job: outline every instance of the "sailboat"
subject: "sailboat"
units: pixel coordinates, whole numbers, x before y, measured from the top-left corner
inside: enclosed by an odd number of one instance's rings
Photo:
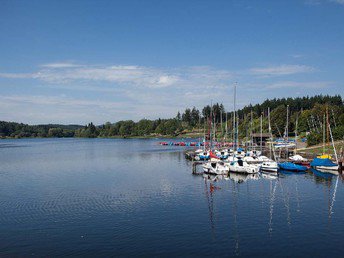
[[[285,161],[287,162],[279,163],[278,165],[280,169],[288,171],[297,172],[302,172],[307,170],[307,167],[300,165],[295,164],[291,162]],[[288,129],[289,109],[289,105],[287,105],[287,119],[286,132],[287,142],[289,142]],[[288,156],[288,150],[286,146],[286,152]]]
[[[249,164],[245,161],[242,159],[245,157],[245,153],[243,149],[238,147],[238,120],[236,117],[236,85],[234,85],[234,114],[233,125],[234,145],[234,149],[236,150],[233,157],[234,158],[230,157],[231,161],[229,164],[229,171],[231,172],[242,173],[246,173],[251,174],[258,173],[260,169],[260,166],[253,165]]]
[[[228,174],[229,170],[229,168],[228,163],[226,163],[220,160],[215,154],[210,151],[210,161],[209,161],[202,165],[204,173],[212,174],[217,175],[224,175]]]
[[[289,160],[294,163],[298,165],[302,165],[308,167],[310,163],[309,163],[308,159],[305,158],[300,155],[297,154],[297,148],[298,136],[297,132],[298,124],[298,118],[296,118],[295,133],[295,151],[294,155],[289,157]]]
[[[228,163],[226,163],[220,160],[220,156],[219,158],[215,153],[212,152],[212,129],[213,131],[212,124],[212,117],[211,119],[212,113],[212,109],[211,107],[210,122],[210,129],[209,133],[210,139],[210,147],[209,156],[210,160],[202,165],[204,173],[212,174],[217,175],[223,175],[228,174],[229,170],[229,168]]]
[[[326,130],[329,134],[330,132],[331,140],[332,144],[337,164],[333,162],[329,159],[329,155],[324,154],[325,146],[325,132],[324,135],[324,148],[322,157],[315,158],[310,164],[313,168],[322,172],[327,172],[331,173],[338,174],[339,167],[338,164],[338,158],[335,147],[333,139],[332,132],[330,124],[328,120],[328,109],[326,109],[327,117],[327,123]]]
[[[278,170],[278,163],[271,159],[271,149],[274,157],[275,155],[275,153],[273,149],[272,150],[273,146],[270,140],[270,159],[264,156],[260,156],[259,159],[262,161],[261,168],[262,171],[271,172],[277,172]],[[270,119],[270,108],[268,108],[268,115],[269,131],[270,137],[272,140],[272,133]],[[261,136],[262,134],[262,121],[261,123]]]
[[[317,170],[324,172],[332,172],[336,174],[338,174],[338,165],[331,161],[330,159],[326,158],[316,158],[310,163],[311,167],[315,168]]]
[[[238,160],[233,161],[229,163],[229,171],[233,172],[242,173],[246,173],[251,174],[258,173],[260,169],[260,166],[249,164],[241,159],[242,158],[238,158]]]

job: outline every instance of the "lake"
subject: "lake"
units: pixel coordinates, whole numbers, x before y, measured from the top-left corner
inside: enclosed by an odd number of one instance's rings
[[[94,256],[98,257],[121,256],[271,256],[298,257],[343,257],[344,248],[342,241],[344,234],[344,201],[343,180],[341,176],[333,176],[315,171],[304,173],[281,173],[277,178],[266,175],[251,177],[230,174],[229,178],[208,178],[201,175],[193,175],[191,162],[184,159],[184,147],[160,146],[157,139],[21,139],[17,140],[0,140],[0,256]]]

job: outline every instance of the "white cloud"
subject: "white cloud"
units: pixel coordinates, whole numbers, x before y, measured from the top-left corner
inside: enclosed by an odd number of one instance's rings
[[[263,77],[270,76],[278,76],[295,74],[302,73],[306,73],[313,72],[315,69],[313,67],[302,65],[278,65],[280,66],[260,67],[250,69],[250,72],[254,75],[265,76]]]

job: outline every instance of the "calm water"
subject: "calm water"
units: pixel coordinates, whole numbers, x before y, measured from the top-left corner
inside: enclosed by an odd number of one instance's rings
[[[344,257],[344,191],[343,180],[339,177],[310,172],[302,174],[282,174],[277,178],[262,177],[248,178],[233,175],[229,178],[215,181],[191,174],[191,163],[185,160],[182,147],[159,146],[156,140],[68,139],[31,139],[27,140],[0,140],[0,256],[191,256],[251,256]]]

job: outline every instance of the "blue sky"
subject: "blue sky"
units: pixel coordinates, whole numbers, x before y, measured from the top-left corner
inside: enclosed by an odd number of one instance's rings
[[[92,121],[97,124],[125,119],[158,118],[172,117],[187,107],[203,107],[211,102],[222,102],[227,110],[232,110],[233,84],[237,81],[238,89],[237,103],[240,107],[261,102],[267,98],[325,94],[344,94],[343,72],[344,68],[344,0],[254,1],[148,1],[30,1],[0,0],[0,120],[22,122],[31,124],[44,123],[84,124]]]

